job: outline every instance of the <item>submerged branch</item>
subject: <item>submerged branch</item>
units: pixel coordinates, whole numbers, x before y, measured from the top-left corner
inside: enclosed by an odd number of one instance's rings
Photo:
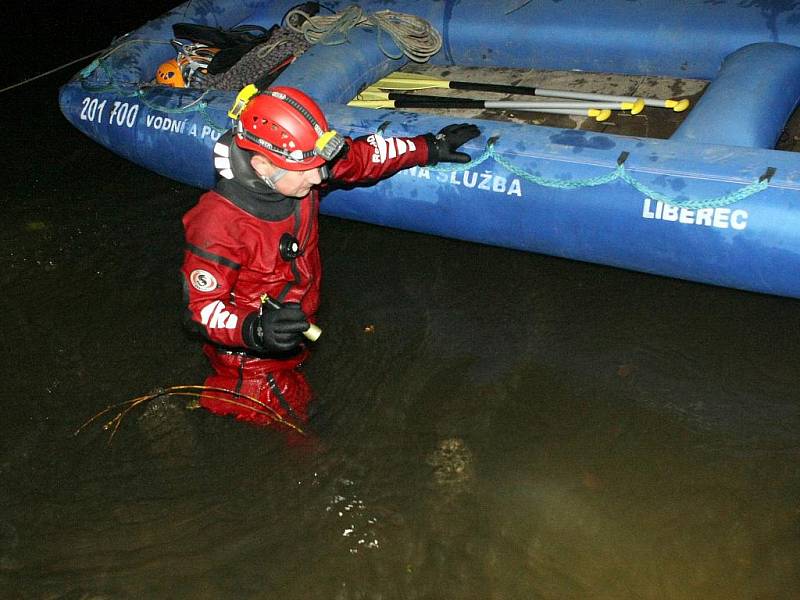
[[[251,410],[257,414],[268,417],[274,421],[299,433],[305,435],[304,431],[297,425],[284,418],[273,408],[258,399],[234,390],[209,386],[197,385],[180,385],[163,389],[122,402],[110,405],[87,420],[73,434],[77,435],[100,417],[115,409],[120,409],[114,417],[105,425],[105,429],[112,429],[108,442],[110,444],[114,436],[118,431],[124,417],[139,405],[162,397],[171,398],[199,398],[204,397],[226,403],[238,407]],[[247,400],[254,405],[246,404],[237,400]]]

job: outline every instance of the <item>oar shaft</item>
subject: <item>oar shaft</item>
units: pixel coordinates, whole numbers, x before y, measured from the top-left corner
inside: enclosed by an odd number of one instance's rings
[[[403,104],[395,104],[399,108],[420,108],[415,103],[421,102],[432,104],[446,108],[455,103],[465,102],[471,104],[467,106],[461,106],[457,108],[507,108],[521,110],[535,110],[549,108],[568,108],[587,109],[592,108],[614,110],[628,110],[631,106],[623,106],[621,102],[606,102],[602,103],[592,102],[565,101],[551,102],[541,101],[529,102],[514,100],[483,100],[476,98],[454,98],[443,96],[432,96],[421,94],[406,94],[395,92],[390,92],[385,96]]]
[[[563,109],[597,109],[622,110],[621,103],[615,103],[609,102],[605,103],[587,102],[532,102],[500,101],[484,101],[484,108],[499,108],[523,110]]]
[[[497,84],[457,81],[449,81],[449,88],[466,90],[525,95],[539,95],[537,88],[533,87]]]
[[[397,99],[393,100],[395,108],[447,108],[456,109],[479,108],[485,108],[485,101],[474,99],[460,99],[454,98],[443,101],[439,100],[411,99]]]
[[[479,91],[491,91],[510,94],[542,96],[553,98],[560,98],[601,102],[636,103],[639,98],[631,96],[613,95],[595,93],[520,86],[513,86],[455,81],[450,81],[450,88]],[[666,107],[665,100],[642,98],[644,104],[648,106]]]
[[[602,94],[571,91],[546,89],[544,88],[538,88],[538,95],[557,98],[581,99],[608,102],[621,102],[632,103],[637,101],[638,97],[628,96]],[[665,101],[652,99],[642,98],[644,105],[665,107]]]
[[[591,101],[637,103],[640,97],[603,94],[565,90],[560,90],[523,86],[474,82],[440,80],[435,87],[447,87],[455,89],[524,95],[544,96],[556,98],[583,99]],[[672,99],[641,98],[643,105],[648,106],[671,108],[677,112],[688,109],[688,100],[677,101]],[[417,85],[421,87],[426,80],[415,78],[404,79],[403,73],[396,73],[381,81],[405,82],[408,86]],[[405,89],[415,89],[410,86]],[[425,82],[430,84],[433,80]]]
[[[348,106],[360,108],[381,109],[397,109],[420,108],[440,109],[453,108],[485,108],[483,101],[460,100],[451,102],[445,105],[439,102],[425,102],[419,101],[415,102],[387,99],[385,100],[354,100],[349,102]],[[611,114],[611,109],[597,109],[594,104],[588,104],[586,108],[542,108],[537,106],[541,103],[528,103],[538,105],[534,108],[516,109],[542,113],[563,114],[578,116],[592,117],[599,121],[607,120]]]
[[[620,103],[608,102],[604,103],[559,101],[555,102],[537,101],[494,101],[478,99],[458,98],[429,95],[407,94],[391,92],[385,95],[389,99],[394,100],[396,108],[416,108],[434,106],[442,108],[488,108],[530,110],[559,109],[576,109],[580,110],[589,109],[628,110],[630,106],[624,106]]]
[[[488,101],[469,99],[442,99],[445,101],[439,101],[408,99],[398,99],[393,101],[396,108],[427,108],[458,109],[473,108],[504,109],[534,111],[543,111],[551,109],[581,111],[591,109],[604,110],[621,110],[620,103],[565,102],[526,102],[504,101]]]
[[[543,109],[535,111],[547,114],[559,114],[575,116],[590,117],[594,118],[599,121],[603,121],[608,119],[610,115],[610,110],[600,110],[592,108],[583,110],[577,109]]]

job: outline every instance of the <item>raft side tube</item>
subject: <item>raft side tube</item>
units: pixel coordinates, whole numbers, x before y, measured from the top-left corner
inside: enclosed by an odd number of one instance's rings
[[[703,95],[670,139],[678,141],[704,142],[712,144],[764,148],[773,148],[792,113],[800,100],[800,47],[776,43],[759,43],[746,46],[727,56],[717,75],[706,89]]]
[[[331,193],[322,203],[322,213],[381,225],[539,253],[758,292],[800,297],[800,280],[795,276],[800,259],[800,169],[795,154],[771,150],[741,149],[666,140],[643,140],[583,132],[565,136],[562,130],[544,127],[520,128],[512,124],[475,121],[482,127],[483,137],[465,147],[472,156],[479,156],[488,135],[500,134],[496,149],[514,166],[547,179],[570,181],[592,178],[615,171],[620,153],[631,152],[625,164],[629,174],[650,188],[677,201],[718,197],[758,181],[770,165],[777,169],[768,188],[734,204],[721,208],[685,209],[665,206],[622,181],[576,189],[561,189],[542,186],[510,172],[491,159],[467,171],[439,172],[414,168],[372,187]],[[388,112],[379,115],[389,121],[385,135],[409,135],[438,128],[445,122],[443,118]],[[329,105],[326,109],[341,130],[363,135],[372,131],[360,128],[362,110],[345,111]]]

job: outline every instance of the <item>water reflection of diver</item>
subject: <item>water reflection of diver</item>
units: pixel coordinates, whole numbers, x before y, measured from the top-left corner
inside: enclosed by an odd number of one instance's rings
[[[406,168],[443,162],[468,162],[470,156],[456,149],[480,133],[475,125],[448,125],[436,135],[385,138],[377,134],[357,139],[345,138],[330,129],[323,113],[313,100],[297,89],[276,87],[241,101],[236,127],[222,137],[215,147],[215,166],[222,177],[214,189],[204,194],[184,218],[186,249],[182,270],[187,304],[187,319],[208,341],[203,348],[215,373],[206,379],[206,386],[227,389],[256,398],[289,419],[306,421],[312,392],[299,367],[309,354],[302,335],[314,321],[319,304],[320,266],[317,221],[320,190],[339,184],[371,184]],[[269,418],[254,411],[204,396],[200,404],[215,414],[233,414],[237,419],[268,425]]]

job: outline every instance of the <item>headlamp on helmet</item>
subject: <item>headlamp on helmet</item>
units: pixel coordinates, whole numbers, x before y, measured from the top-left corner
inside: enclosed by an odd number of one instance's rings
[[[284,87],[271,88],[260,93],[252,83],[241,91],[228,114],[237,120],[235,130],[235,140],[238,146],[264,155],[280,168],[297,171],[320,167],[334,158],[344,148],[344,139],[334,130],[329,130],[325,117],[318,105],[300,90]]]
[[[342,149],[344,145],[344,138],[334,130],[331,130],[324,133],[320,136],[315,144],[314,151],[317,155],[328,161],[332,160]]]

